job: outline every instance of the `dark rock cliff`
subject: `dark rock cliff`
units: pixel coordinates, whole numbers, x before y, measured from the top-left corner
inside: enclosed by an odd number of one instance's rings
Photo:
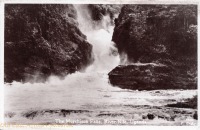
[[[92,61],[91,50],[92,52],[92,47],[86,40],[86,36],[82,34],[78,27],[78,24],[76,20],[76,11],[72,5],[51,5],[45,4],[39,5],[16,5],[6,4],[5,7],[5,63],[4,62],[5,68],[5,82],[20,81],[44,81],[49,75],[53,75],[64,76],[68,74],[84,68],[86,66]]]
[[[120,12],[122,5],[118,5],[116,4],[112,5],[108,4],[91,4],[87,5],[87,6],[91,12],[91,16],[93,20],[97,21],[102,19],[104,15],[105,16],[108,15],[112,21],[114,21],[115,15],[120,13]]]
[[[119,52],[123,61],[124,55],[127,55],[127,60],[132,63],[154,63],[161,66],[146,65],[144,66],[131,65],[117,67],[109,73],[109,77],[111,84],[121,86],[122,88],[139,89],[172,89],[176,88],[183,89],[192,89],[197,88],[197,5],[125,5],[121,10],[120,17],[115,20],[115,27],[113,37],[113,41],[115,42]],[[167,69],[169,71],[164,71]]]

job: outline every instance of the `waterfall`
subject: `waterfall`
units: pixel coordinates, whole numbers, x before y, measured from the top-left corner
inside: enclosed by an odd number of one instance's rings
[[[198,93],[194,90],[172,90],[138,91],[122,89],[120,88],[111,86],[108,82],[108,72],[118,65],[120,61],[119,56],[113,42],[111,40],[114,26],[110,22],[110,18],[104,15],[101,21],[95,22],[91,19],[90,11],[85,6],[81,5],[74,5],[77,11],[78,17],[77,16],[80,30],[87,36],[87,40],[93,47],[93,51],[95,62],[89,66],[85,72],[78,72],[67,75],[62,81],[57,77],[51,76],[46,83],[33,83],[35,84],[27,83],[14,82],[11,84],[5,84],[4,98],[5,102],[4,108],[5,112],[5,122],[13,124],[56,124],[55,119],[67,120],[76,121],[74,120],[103,121],[102,124],[110,124],[105,121],[112,121],[121,120],[129,122],[132,120],[139,121],[143,118],[144,114],[151,113],[152,111],[155,113],[162,113],[169,109],[162,109],[166,104],[173,103],[175,99],[178,101],[192,97]],[[169,122],[163,119],[157,119],[153,120],[148,120],[148,124],[157,124],[159,122],[164,125]],[[179,114],[178,120],[183,121],[187,120],[184,116],[184,114]],[[170,121],[171,124],[177,122]],[[29,118],[23,115],[29,115]],[[189,119],[192,117],[186,117]]]
[[[93,45],[93,51],[95,60],[93,64],[89,67],[88,68],[86,72],[94,72],[92,71],[99,72],[105,72],[107,73],[119,64],[120,58],[119,60],[119,56],[113,42],[111,41],[114,27],[111,23],[111,20],[109,16],[104,16],[103,15],[102,20],[94,22],[96,21],[92,20],[90,12],[87,7],[88,6],[80,5],[75,5],[75,7],[77,11],[78,18],[77,18],[79,25],[80,30],[84,33],[87,37],[88,42]]]
[[[118,65],[120,60],[113,42],[111,40],[114,26],[110,24],[110,19],[108,16],[104,16],[102,20],[96,23],[91,19],[90,14],[88,9],[83,6],[77,5],[76,6],[78,17],[78,21],[80,29],[87,37],[87,41],[93,46],[93,52],[95,61],[89,66],[85,72],[77,72],[68,75],[62,80],[55,76],[51,76],[45,83],[33,83],[35,84],[27,83],[13,82],[11,86],[9,84],[5,84],[5,92],[6,102],[5,107],[6,111],[13,111],[19,114],[22,112],[32,109],[53,109],[57,108],[70,109],[76,109],[87,104],[93,105],[97,105],[105,100],[101,97],[108,96],[106,91],[113,90],[121,90],[120,88],[112,87],[108,82],[108,72]],[[17,106],[13,104],[21,104]],[[37,99],[41,96],[40,100]],[[103,91],[102,95],[100,91]]]

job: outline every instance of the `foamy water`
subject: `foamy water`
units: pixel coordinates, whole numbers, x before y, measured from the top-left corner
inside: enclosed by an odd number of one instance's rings
[[[55,119],[88,120],[128,120],[141,121],[143,116],[149,113],[153,113],[167,117],[173,115],[174,110],[181,112],[186,110],[186,114],[179,114],[175,121],[170,121],[165,119],[161,119],[157,117],[153,120],[146,120],[144,124],[159,125],[174,125],[179,124],[179,125],[187,119],[195,123],[197,122],[190,116],[187,116],[187,112],[191,114],[195,111],[191,109],[179,109],[163,107],[167,104],[172,103],[192,97],[197,94],[197,90],[175,90],[143,91],[129,90],[111,86],[108,80],[108,72],[118,65],[120,61],[117,54],[112,55],[113,50],[116,51],[114,44],[111,40],[113,31],[113,26],[109,23],[109,19],[106,15],[101,22],[95,24],[96,28],[90,26],[94,24],[90,18],[88,10],[85,8],[80,8],[80,6],[76,6],[78,13],[78,19],[81,31],[87,36],[87,40],[93,45],[93,49],[95,61],[92,65],[88,67],[85,73],[78,72],[66,76],[65,79],[61,80],[56,77],[50,77],[46,83],[36,83],[32,84],[28,83],[23,84],[18,82],[14,82],[11,84],[5,84],[5,121],[10,123],[25,124],[55,124],[57,123]],[[65,116],[61,115],[57,111],[62,110],[81,110],[84,112],[70,113]],[[25,116],[23,114],[31,111],[35,111],[39,113],[31,118]],[[55,112],[43,112],[48,110],[52,110]],[[111,123],[104,123],[107,124]]]
[[[109,16],[104,16],[101,21],[95,21],[91,19],[91,16],[89,11],[87,8],[80,5],[76,5],[75,7],[77,11],[78,17],[79,27],[81,30],[87,37],[88,42],[92,44],[93,46],[93,51],[95,60],[93,64],[90,66],[88,68],[86,72],[102,72],[107,73],[110,71],[119,64],[120,61],[119,56],[118,54],[112,54],[118,50],[114,47],[114,43],[110,40],[112,40],[112,36],[114,27],[115,26],[111,25],[111,20]]]
[[[7,113],[13,112],[15,116],[11,118],[6,117],[6,122],[17,123],[23,124],[24,123],[30,123],[32,124],[37,123],[42,124],[49,123],[54,124],[56,119],[69,119],[73,120],[78,119],[86,119],[90,120],[107,119],[113,120],[114,119],[126,119],[141,120],[143,114],[152,113],[153,111],[157,113],[162,113],[163,109],[146,108],[141,105],[156,106],[162,108],[164,105],[177,102],[187,98],[191,98],[198,93],[194,90],[170,90],[148,91],[137,91],[131,90],[121,89],[117,87],[113,87],[108,84],[107,74],[101,73],[80,73],[76,73],[68,76],[63,80],[61,81],[55,77],[51,77],[46,84],[39,83],[31,84],[28,83],[24,84],[14,82],[11,86],[7,84],[5,87],[5,109]],[[65,117],[57,115],[39,115],[33,119],[28,119],[22,116],[25,112],[33,111],[48,110],[60,110],[58,109],[73,110],[86,110],[91,111],[90,113],[70,114]],[[119,114],[121,115],[116,117],[110,116],[105,116],[99,117],[98,115],[102,114],[102,113],[106,114],[110,113],[115,114]],[[181,114],[179,120],[185,121],[186,117]],[[157,124],[160,122],[153,120],[149,122],[152,124]],[[166,122],[165,120],[159,119],[161,121]],[[138,108],[133,106],[142,106]],[[177,123],[168,121],[168,123]],[[182,109],[187,112],[187,109]],[[187,118],[192,119],[192,117],[187,117]],[[194,111],[189,109],[188,111]]]

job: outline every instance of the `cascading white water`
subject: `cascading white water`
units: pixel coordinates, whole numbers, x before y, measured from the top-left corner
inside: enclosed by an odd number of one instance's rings
[[[89,67],[88,68],[86,72],[94,72],[92,71],[99,72],[107,72],[109,71],[118,65],[120,60],[119,61],[119,56],[116,54],[117,50],[114,46],[114,43],[111,41],[114,27],[115,26],[111,25],[111,20],[109,16],[103,16],[101,21],[94,22],[96,21],[92,20],[90,12],[87,8],[86,6],[76,5],[75,6],[78,16],[79,27],[81,30],[87,37],[88,42],[93,45],[93,51],[95,60],[93,64]]]
[[[86,72],[83,73],[79,72],[66,76],[64,80],[61,80],[56,77],[50,77],[46,83],[36,83],[32,84],[28,83],[23,84],[18,82],[13,82],[12,85],[5,84],[5,115],[14,115],[12,118],[6,116],[5,121],[9,123],[38,124],[44,124],[46,123],[55,124],[55,119],[73,119],[71,120],[80,119],[109,119],[113,120],[120,119],[128,120],[129,119],[140,120],[143,114],[153,109],[154,111],[159,113],[162,109],[158,109],[152,108],[150,109],[142,107],[137,108],[133,108],[130,106],[139,105],[164,106],[168,103],[172,103],[174,100],[179,101],[185,98],[190,98],[198,92],[191,90],[160,90],[158,94],[156,91],[144,91],[124,90],[120,88],[111,86],[108,82],[108,72],[120,63],[119,57],[116,53],[116,49],[111,41],[113,31],[113,27],[110,23],[110,20],[108,16],[104,16],[100,22],[95,22],[91,20],[90,13],[85,6],[75,5],[78,15],[78,20],[80,29],[87,37],[88,42],[93,45],[93,51],[95,60],[93,64],[87,68]],[[65,117],[63,117],[57,114],[43,115],[38,115],[31,120],[24,117],[22,113],[37,110],[56,110],[60,109],[71,110],[88,110],[92,112],[88,113],[80,113],[70,114]],[[151,124],[155,124],[159,122],[165,124],[166,120],[153,120],[148,123]],[[185,120],[181,114],[177,121]],[[109,116],[109,113],[120,116]],[[99,116],[102,114],[108,114],[108,116]],[[175,122],[169,122],[173,124]]]

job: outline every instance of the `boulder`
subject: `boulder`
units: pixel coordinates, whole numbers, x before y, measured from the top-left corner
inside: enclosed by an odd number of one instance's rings
[[[89,64],[93,61],[92,54],[92,47],[86,40],[86,36],[79,30],[77,20],[76,22],[77,15],[76,11],[73,5],[45,4],[36,4],[32,5],[24,4],[6,4],[5,7],[5,40],[4,44],[5,48],[5,58],[4,62],[5,70],[4,75],[5,82],[20,81],[45,81],[46,78],[51,75],[57,75],[62,77],[68,74],[85,68]]]
[[[196,82],[198,81],[191,76],[187,75],[187,71],[183,72],[179,72],[174,69],[167,66],[159,65],[158,66],[149,64],[140,65],[134,64],[136,65],[122,65],[118,66],[111,71],[108,75],[109,75],[109,80],[111,84],[125,89],[140,90],[153,90],[172,89],[196,89],[197,87]]]
[[[153,120],[155,117],[155,115],[149,113],[148,112],[147,117],[149,120]]]
[[[187,99],[181,102],[178,102],[174,104],[168,104],[165,106],[169,107],[184,108],[188,108],[197,109],[197,95],[192,98]]]
[[[198,120],[198,115],[197,111],[196,111],[193,116],[194,119]]]

